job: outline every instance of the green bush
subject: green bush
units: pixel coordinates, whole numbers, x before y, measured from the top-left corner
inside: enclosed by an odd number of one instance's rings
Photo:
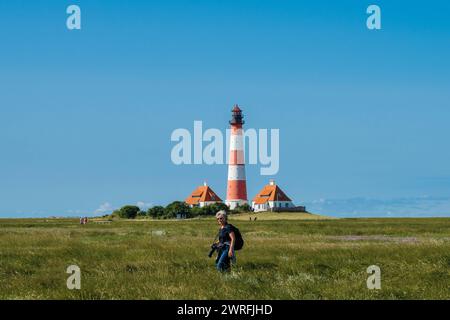
[[[174,201],[165,207],[159,206],[155,206],[147,210],[146,215],[155,219],[171,219],[176,218],[178,214],[184,215],[189,218],[200,216],[214,216],[219,210],[224,210],[228,213],[230,212],[229,207],[223,203],[217,203],[205,206],[201,208],[199,207],[189,207],[185,202],[179,201]]]
[[[238,205],[233,209],[231,213],[245,213],[252,212],[252,209],[250,205],[246,203],[247,204],[239,205]]]
[[[138,217],[140,218],[144,218],[148,216],[146,211],[140,210],[137,214]]]
[[[193,217],[202,216],[203,214],[203,208],[198,207],[194,207],[190,209],[191,213],[191,217]]]
[[[118,210],[118,214],[120,218],[131,219],[135,219],[138,214],[139,211],[140,213],[140,208],[136,206],[131,205],[127,205]]]
[[[165,211],[164,207],[160,206],[155,206],[153,207],[148,209],[147,214],[149,216],[155,219],[160,218],[161,218],[165,215]]]
[[[178,213],[179,214],[186,215],[186,217],[190,217],[191,213],[191,208],[184,202],[179,201],[175,201],[170,204],[164,209],[164,218],[176,218]]]

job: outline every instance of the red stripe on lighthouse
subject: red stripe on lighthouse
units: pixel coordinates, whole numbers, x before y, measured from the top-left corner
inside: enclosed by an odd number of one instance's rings
[[[247,200],[246,185],[246,180],[230,180],[229,182],[228,180],[227,200]]]

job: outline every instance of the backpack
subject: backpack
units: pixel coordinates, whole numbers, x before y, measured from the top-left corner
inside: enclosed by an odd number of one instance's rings
[[[235,235],[235,239],[234,250],[241,250],[244,245],[244,240],[241,234],[239,229],[233,225],[230,224],[231,230],[232,231],[233,231]]]

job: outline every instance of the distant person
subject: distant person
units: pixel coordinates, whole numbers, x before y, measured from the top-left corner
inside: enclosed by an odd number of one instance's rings
[[[235,234],[231,226],[227,221],[227,216],[226,211],[222,210],[216,213],[216,218],[220,227],[219,234],[218,255],[216,261],[216,267],[218,271],[222,272],[231,270],[231,262],[235,263],[235,255],[234,248],[236,239]]]
[[[80,223],[81,225],[84,224],[84,218],[82,217],[80,217]]]
[[[254,221],[258,220],[257,219],[257,217],[254,217]]]

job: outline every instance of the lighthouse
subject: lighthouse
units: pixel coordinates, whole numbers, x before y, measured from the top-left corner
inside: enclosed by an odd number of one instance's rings
[[[228,179],[226,204],[233,210],[238,205],[248,204],[246,187],[245,164],[243,145],[243,124],[244,124],[242,112],[237,103],[232,110],[232,118],[230,122],[231,127],[230,146],[228,170]]]

